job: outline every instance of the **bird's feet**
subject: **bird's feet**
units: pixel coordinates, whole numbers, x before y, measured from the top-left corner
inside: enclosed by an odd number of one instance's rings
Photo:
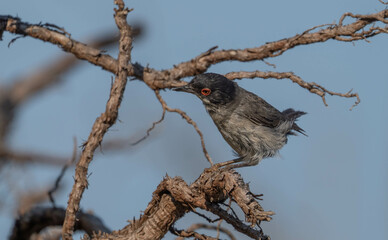
[[[223,169],[221,170],[227,171],[234,168],[235,164],[236,165],[234,161],[233,160],[231,161],[223,162],[215,164],[211,167],[206,169],[205,171],[209,171],[213,172],[219,170]]]
[[[218,163],[216,164],[215,164],[209,168],[206,168],[205,171],[208,172],[213,172],[219,170],[221,167],[222,169],[222,163]]]
[[[211,167],[206,170],[209,171],[214,171],[218,170],[222,168],[222,169],[227,171],[228,170],[232,169],[239,165],[240,164],[235,164],[243,161],[243,158],[239,158],[228,161],[223,162],[215,164]]]

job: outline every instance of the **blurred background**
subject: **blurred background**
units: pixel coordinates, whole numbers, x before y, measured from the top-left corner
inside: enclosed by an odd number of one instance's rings
[[[280,110],[290,107],[308,112],[298,123],[310,136],[291,137],[277,158],[263,160],[258,166],[238,170],[255,194],[264,194],[262,206],[277,213],[271,222],[262,224],[264,232],[276,239],[388,239],[388,148],[386,139],[388,111],[387,47],[388,35],[379,35],[366,41],[348,43],[331,40],[323,43],[297,47],[267,62],[276,65],[276,69],[260,61],[247,63],[229,62],[212,66],[209,71],[223,74],[233,71],[292,71],[306,81],[319,83],[330,90],[344,93],[352,89],[360,94],[361,104],[349,111],[355,100],[328,96],[326,108],[320,98],[286,79],[280,80],[245,79],[238,82],[243,87],[259,95]],[[378,12],[385,8],[378,0],[278,1],[157,1],[126,1],[126,6],[135,10],[128,15],[129,23],[141,25],[142,32],[133,44],[132,61],[158,69],[165,69],[192,58],[216,45],[223,49],[255,47],[271,41],[293,36],[317,25],[337,22],[343,13],[368,14]],[[199,138],[193,127],[176,114],[170,112],[147,139],[134,147],[129,144],[144,136],[146,131],[161,115],[162,109],[153,92],[140,81],[129,81],[118,120],[105,137],[103,141],[127,139],[127,147],[112,151],[99,149],[90,167],[89,186],[81,202],[81,208],[95,212],[112,229],[120,229],[145,209],[157,185],[165,175],[180,176],[188,183],[194,181],[208,164],[202,152]],[[43,153],[67,159],[72,156],[74,136],[79,146],[86,140],[95,119],[104,111],[113,75],[87,62],[80,62],[77,67],[67,72],[59,83],[33,97],[18,108],[5,143],[13,151]],[[74,39],[84,42],[106,33],[117,33],[113,17],[113,1],[83,1],[15,0],[0,2],[0,14],[16,16],[29,23],[52,23],[65,28]],[[60,166],[47,164],[19,164],[8,161],[0,167],[0,238],[5,239],[9,234],[23,195],[51,188],[60,171]],[[8,48],[8,43],[16,36],[5,32],[0,47],[0,88],[4,89],[35,70],[43,67],[66,54],[57,46],[27,37],[19,39]],[[207,149],[215,162],[230,160],[234,157],[231,149],[221,136],[199,100],[193,95],[163,90],[162,95],[170,106],[180,108],[189,114],[203,132]],[[65,173],[62,186],[55,196],[57,205],[65,207],[73,183],[74,167]],[[184,228],[204,220],[190,214],[177,221],[176,228]],[[117,57],[117,46],[103,48],[113,57]],[[235,232],[239,240],[247,238]],[[175,238],[170,233],[165,239]]]

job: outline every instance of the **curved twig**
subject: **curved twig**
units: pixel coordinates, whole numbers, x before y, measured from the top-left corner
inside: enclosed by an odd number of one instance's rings
[[[162,108],[170,112],[175,112],[179,114],[186,120],[188,124],[192,125],[195,129],[200,137],[202,149],[204,154],[206,158],[209,162],[212,167],[214,165],[212,160],[206,148],[203,135],[199,128],[198,127],[195,121],[192,120],[186,113],[179,109],[174,108],[170,108],[160,95],[159,90],[155,90],[155,93],[158,99],[162,106]]]
[[[270,78],[281,79],[288,78],[293,82],[298,84],[298,85],[312,93],[317,95],[321,97],[323,102],[325,106],[329,106],[328,105],[325,98],[326,94],[338,96],[348,98],[356,98],[356,102],[354,104],[350,109],[351,110],[360,103],[360,99],[358,93],[352,93],[352,90],[346,93],[339,93],[328,90],[322,86],[314,82],[306,82],[298,76],[291,72],[264,72],[260,71],[248,72],[241,71],[239,72],[232,72],[225,74],[225,78],[226,77],[231,80],[246,78],[261,78],[266,79]]]

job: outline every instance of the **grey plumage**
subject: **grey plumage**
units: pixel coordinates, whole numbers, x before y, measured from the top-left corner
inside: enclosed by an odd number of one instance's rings
[[[228,168],[234,168],[255,165],[259,163],[263,158],[274,156],[287,142],[287,135],[296,135],[296,132],[304,134],[304,130],[298,126],[295,121],[306,112],[296,111],[290,108],[281,112],[272,106],[263,99],[252,93],[240,87],[234,82],[229,80],[221,75],[213,73],[207,73],[205,74],[197,75],[189,84],[181,88],[173,89],[177,91],[183,91],[192,93],[198,96],[202,101],[206,109],[224,138],[227,142],[234,150],[238,154],[239,158],[218,164],[219,167],[229,165]]]

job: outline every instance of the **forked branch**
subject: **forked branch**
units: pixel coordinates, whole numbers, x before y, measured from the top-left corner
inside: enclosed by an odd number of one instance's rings
[[[378,26],[387,23],[388,14],[388,10],[386,9],[376,13],[365,15],[346,13],[341,17],[338,24],[325,24],[314,27],[292,37],[286,38],[256,47],[241,49],[218,50],[214,47],[190,60],[179,64],[169,69],[160,71],[148,67],[146,68],[139,64],[133,64],[133,67],[128,68],[128,75],[144,81],[151,89],[160,89],[176,87],[184,85],[181,81],[182,78],[195,75],[207,71],[209,67],[215,64],[228,61],[239,61],[243,62],[261,60],[278,56],[291,49],[297,46],[306,45],[326,41],[332,39],[340,41],[352,41],[365,40],[376,35],[388,32],[388,26]],[[65,51],[73,53],[76,57],[86,60],[111,72],[116,73],[118,68],[118,64],[117,60],[95,48],[83,44],[73,39],[65,33],[42,25],[23,22],[18,18],[10,16],[0,16],[0,34],[4,31],[8,31],[15,34],[37,38],[44,41],[48,41],[59,46]],[[354,21],[344,26],[343,22],[346,17],[353,17]]]
[[[134,239],[138,240],[147,239],[160,239],[170,230],[172,225],[185,214],[198,208],[209,211],[223,219],[237,230],[254,239],[266,239],[266,236],[259,230],[254,227],[261,221],[270,221],[271,217],[274,213],[270,211],[264,211],[238,173],[232,170],[228,171],[223,170],[211,171],[205,170],[195,182],[188,186],[180,177],[171,178],[167,176],[159,185],[154,193],[151,201],[144,212],[139,219],[133,221],[121,230],[112,232],[112,234],[103,234],[95,236],[91,239],[99,240],[118,239]],[[229,198],[233,199],[246,215],[246,220],[249,225],[231,215],[225,210],[218,205]],[[205,235],[197,235],[192,232],[186,232],[182,235],[195,235],[201,239],[206,239]]]

